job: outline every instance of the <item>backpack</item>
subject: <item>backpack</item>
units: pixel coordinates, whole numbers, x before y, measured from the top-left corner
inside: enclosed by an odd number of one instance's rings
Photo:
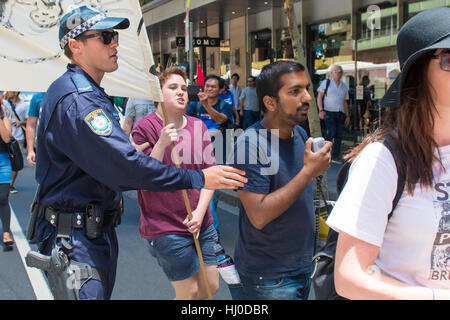
[[[334,283],[334,273],[335,255],[338,237],[338,233],[330,228],[325,245],[313,258],[313,271],[311,276],[313,289],[317,300],[346,300],[337,294]],[[404,190],[406,180],[406,176],[402,159],[399,149],[395,147],[395,143],[392,137],[388,135],[379,140],[386,146],[393,156],[396,166],[398,175],[396,195],[393,200],[392,210],[387,217],[389,221],[397,204]],[[336,183],[338,196],[347,182],[349,170],[351,163],[348,159],[339,170]]]

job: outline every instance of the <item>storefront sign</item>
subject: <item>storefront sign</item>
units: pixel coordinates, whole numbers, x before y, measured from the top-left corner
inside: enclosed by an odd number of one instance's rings
[[[193,40],[193,46],[196,47],[220,47],[220,38],[200,37],[194,37]],[[185,45],[185,38],[183,37],[176,37],[176,43],[177,47],[184,47]]]

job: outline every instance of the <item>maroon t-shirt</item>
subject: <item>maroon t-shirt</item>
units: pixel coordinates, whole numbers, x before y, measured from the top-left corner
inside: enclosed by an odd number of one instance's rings
[[[140,207],[141,215],[139,226],[140,235],[144,238],[154,238],[166,234],[190,234],[183,222],[188,215],[181,190],[173,192],[154,192],[142,190],[138,190],[138,202]],[[181,168],[201,170],[216,164],[213,152],[213,146],[209,135],[208,130],[202,121],[193,117],[185,115],[187,121],[186,126],[182,129],[178,130],[178,140],[174,143],[178,152]],[[155,112],[144,117],[137,122],[132,131],[132,135],[133,139],[136,144],[150,143],[150,147],[143,152],[149,156],[154,146],[159,139],[160,133],[163,128],[163,122]],[[192,189],[187,190],[192,212],[196,209],[200,194],[200,190]],[[175,162],[172,158],[172,149],[170,145],[166,149],[162,163],[175,166]],[[203,220],[201,231],[213,223],[213,221],[209,206]]]

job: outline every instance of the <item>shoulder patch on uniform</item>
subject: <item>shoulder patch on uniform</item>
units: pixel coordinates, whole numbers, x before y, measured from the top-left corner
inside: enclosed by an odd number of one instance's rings
[[[93,89],[89,81],[84,75],[80,74],[74,74],[71,78],[77,89],[79,93],[91,92]]]
[[[99,108],[89,113],[84,119],[84,120],[95,134],[104,136],[108,136],[110,135],[112,131],[113,125],[111,121],[101,108]]]

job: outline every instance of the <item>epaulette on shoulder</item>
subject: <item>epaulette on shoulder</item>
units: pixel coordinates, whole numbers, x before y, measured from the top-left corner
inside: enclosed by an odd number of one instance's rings
[[[81,74],[74,74],[71,78],[74,84],[77,89],[78,93],[82,93],[94,91],[91,84],[85,76]]]

